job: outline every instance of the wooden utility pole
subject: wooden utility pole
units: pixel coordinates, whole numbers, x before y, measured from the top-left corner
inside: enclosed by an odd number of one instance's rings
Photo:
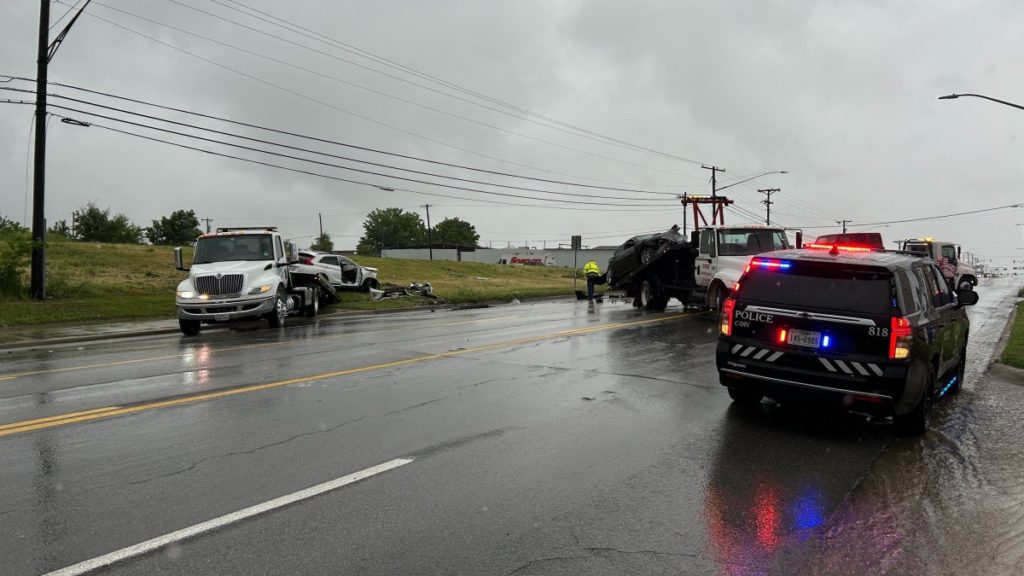
[[[213,220],[214,219],[206,218],[199,219],[205,223],[206,234],[207,233],[208,235],[211,231],[211,227],[210,225]]]
[[[845,234],[847,231],[847,225],[853,222],[851,220],[843,219],[844,220],[836,221],[836,223],[841,225],[842,227],[842,232]]]
[[[46,298],[45,285],[45,248],[44,244],[45,230],[45,174],[47,97],[47,81],[49,42],[50,8],[50,0],[40,0],[40,10],[37,55],[34,166],[33,193],[31,275],[30,294],[32,298],[42,300]]]
[[[433,259],[432,248],[432,232],[430,218],[430,214],[429,210],[432,205],[426,204],[421,207],[424,207],[426,211],[427,226],[428,240],[428,245],[429,259],[432,260]]]
[[[760,202],[766,206],[766,225],[771,225],[770,218],[770,206],[774,203],[771,199],[772,194],[780,192],[780,188],[770,188],[766,189],[759,189],[758,192],[764,194],[766,198]]]

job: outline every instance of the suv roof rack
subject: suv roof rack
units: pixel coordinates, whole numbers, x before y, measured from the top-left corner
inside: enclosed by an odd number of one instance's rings
[[[239,227],[219,227],[215,230],[219,233],[222,232],[228,232],[250,230],[269,231],[274,232],[278,232],[277,227],[267,226],[243,226]]]

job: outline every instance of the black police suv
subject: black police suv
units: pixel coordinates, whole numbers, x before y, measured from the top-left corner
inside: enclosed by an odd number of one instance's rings
[[[840,401],[847,407],[861,411],[891,415],[900,434],[920,434],[926,430],[929,407],[940,397],[958,392],[964,377],[969,321],[963,306],[976,304],[979,295],[971,290],[952,291],[933,260],[903,253],[834,246],[828,250],[789,250],[772,252],[753,258],[722,308],[716,358],[721,384],[727,387],[731,398],[738,403],[757,403],[766,396],[783,402],[796,394]]]

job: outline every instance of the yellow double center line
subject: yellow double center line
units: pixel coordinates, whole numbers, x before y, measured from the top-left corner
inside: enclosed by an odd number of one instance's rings
[[[260,384],[249,385],[218,391],[125,406],[111,406],[0,425],[0,437],[137,413],[158,409],[184,405],[304,383],[371,371],[387,369],[500,348],[517,346],[537,342],[606,331],[618,328],[671,321],[695,315],[694,313],[683,313],[640,320],[608,323],[562,331],[541,335],[458,349],[440,353],[423,355],[401,360],[329,372]]]

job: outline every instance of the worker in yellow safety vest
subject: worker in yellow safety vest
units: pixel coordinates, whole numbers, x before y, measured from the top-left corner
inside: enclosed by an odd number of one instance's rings
[[[604,284],[606,281],[604,277],[601,273],[598,265],[594,260],[590,260],[584,265],[583,270],[587,280],[587,291],[589,300],[593,300],[594,296],[594,286],[598,284]]]

